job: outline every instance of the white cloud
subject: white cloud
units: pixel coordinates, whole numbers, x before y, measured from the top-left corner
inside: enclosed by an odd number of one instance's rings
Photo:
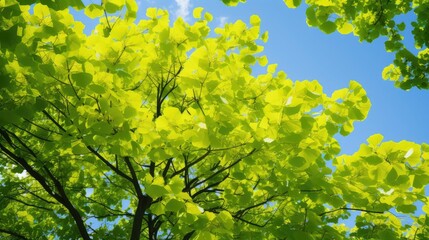
[[[218,27],[219,27],[223,28],[226,23],[227,23],[228,19],[228,17],[223,16],[219,18],[219,23]]]
[[[190,13],[191,3],[190,5],[190,0],[175,0],[176,4],[177,4],[178,8],[176,11],[176,15],[179,17],[182,17],[184,19],[188,18],[187,17]]]

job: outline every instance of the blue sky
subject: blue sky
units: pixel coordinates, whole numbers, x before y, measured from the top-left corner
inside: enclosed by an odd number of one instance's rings
[[[395,54],[386,52],[384,48],[384,39],[378,39],[371,43],[360,43],[353,34],[343,35],[336,33],[328,35],[317,29],[308,27],[305,20],[305,5],[295,9],[287,9],[282,0],[261,1],[251,0],[236,7],[226,7],[218,0],[205,1],[201,0],[140,0],[140,16],[144,16],[145,8],[154,6],[168,9],[174,18],[180,15],[188,20],[192,20],[192,8],[197,7],[203,7],[214,16],[214,24],[219,25],[239,19],[247,21],[252,14],[258,14],[262,20],[262,29],[269,31],[269,39],[265,45],[265,53],[271,63],[278,63],[278,70],[284,70],[292,80],[317,79],[322,85],[326,93],[330,93],[336,89],[347,87],[350,80],[356,80],[363,85],[372,103],[372,107],[366,120],[355,124],[355,131],[346,137],[338,137],[344,153],[350,154],[356,151],[361,143],[364,143],[369,136],[376,133],[381,133],[386,141],[391,140],[396,141],[407,140],[419,143],[425,142],[429,144],[429,115],[428,111],[429,97],[429,91],[414,89],[407,91],[395,88],[392,82],[382,80],[381,75],[383,68],[392,62]],[[411,36],[406,36],[407,45],[413,46],[413,40]]]

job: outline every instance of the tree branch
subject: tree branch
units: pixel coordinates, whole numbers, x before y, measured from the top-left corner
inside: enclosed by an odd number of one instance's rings
[[[378,211],[362,209],[356,208],[351,208],[344,207],[340,208],[332,210],[325,212],[319,214],[319,216],[321,216],[338,211],[348,210],[351,211],[360,211],[369,213],[373,213],[382,214],[386,212],[384,211]]]
[[[48,119],[52,121],[61,131],[66,132],[67,132],[52,116],[45,110],[43,110],[42,113],[44,113],[45,116],[49,118]]]
[[[66,207],[73,218],[83,239],[85,240],[89,240],[90,238],[80,214],[77,210],[72,204],[69,200],[61,184],[53,175],[46,166],[42,166],[54,183],[56,189],[58,190],[59,194],[53,191],[53,189],[49,186],[45,177],[38,172],[24,159],[16,155],[0,143],[0,149],[11,159],[22,167],[35,179],[39,182],[46,191],[60,203],[65,207]]]
[[[202,189],[201,189],[195,193],[191,196],[193,199],[200,194],[201,194],[205,192],[210,192],[210,188],[217,186],[224,181],[229,177],[229,173],[225,175],[220,181],[213,183]]]
[[[246,155],[239,158],[234,161],[233,163],[226,167],[224,167],[221,169],[215,172],[211,175],[205,179],[200,181],[194,184],[196,185],[192,186],[195,187],[202,184],[207,181],[221,173],[231,168],[237,164],[245,158],[253,154],[256,150],[255,148],[248,153]]]
[[[144,216],[145,211],[149,208],[152,203],[153,199],[150,197],[146,195],[144,195],[141,188],[136,174],[134,168],[131,163],[129,157],[125,157],[124,160],[131,174],[132,178],[132,182],[134,186],[138,199],[138,200],[137,208],[134,215],[132,231],[131,232],[130,240],[139,240],[140,238],[140,234]],[[148,224],[149,230],[150,233],[153,230],[151,224]]]
[[[27,206],[36,208],[48,211],[52,211],[52,209],[40,206],[35,205],[27,202],[25,202],[19,199],[7,196],[5,198],[15,201]]]
[[[123,172],[118,168],[111,164],[108,160],[103,157],[100,153],[90,146],[86,146],[87,148],[88,149],[95,155],[106,165],[116,173],[127,180],[131,182],[133,182],[133,179]]]
[[[271,196],[264,201],[254,205],[247,207],[236,212],[233,216],[242,217],[248,211],[252,209],[263,205],[274,199],[274,198],[280,196],[278,195],[274,195],[272,196]],[[281,195],[288,193],[286,192],[282,194]]]
[[[0,233],[4,233],[9,234],[9,235],[20,239],[29,240],[28,238],[20,234],[13,231],[12,231],[5,229],[1,229],[0,227]]]
[[[84,222],[80,213],[74,206],[71,202],[66,193],[64,188],[60,182],[50,171],[46,166],[42,166],[47,173],[50,178],[53,182],[60,196],[59,197],[56,193],[54,197],[55,198],[65,207],[66,207],[69,212],[74,220],[77,226],[81,236],[84,240],[88,240],[92,239],[90,238]]]
[[[171,175],[171,178],[179,174],[180,174],[185,171],[192,167],[194,165],[200,162],[206,158],[211,152],[210,148],[208,148],[207,152],[198,158],[194,160],[194,161],[188,164],[187,164],[181,169],[175,172]]]

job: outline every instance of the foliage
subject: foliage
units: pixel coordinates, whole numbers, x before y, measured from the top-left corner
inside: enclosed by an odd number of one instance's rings
[[[340,147],[334,136],[338,134],[347,135],[353,130],[353,122],[364,120],[370,108],[370,102],[360,84],[352,80],[347,88],[337,90],[330,96],[326,95],[317,81],[292,81],[261,53],[268,34],[260,32],[260,18],[253,15],[247,24],[241,20],[211,31],[208,25],[213,16],[199,8],[194,10],[195,23],[189,24],[180,18],[170,24],[167,11],[150,8],[146,11],[147,18],[134,23],[137,7],[134,1],[106,1],[101,5],[84,6],[78,1],[42,1],[30,7],[34,1],[0,1],[0,37],[1,86],[0,93],[0,235],[7,239],[139,239],[143,237],[151,239],[322,239],[341,239],[350,236],[367,239],[422,238],[428,234],[426,214],[416,214],[415,202],[424,203],[423,212],[429,213],[424,187],[429,183],[429,146],[405,142],[382,142],[381,135],[374,135],[353,156],[338,156]],[[84,24],[74,20],[68,9],[69,5],[100,22],[89,36],[83,33]],[[353,229],[343,224],[341,220],[350,218],[352,212],[358,212]],[[264,67],[265,72],[257,76],[252,76],[252,67]],[[126,12],[123,18],[110,15],[124,8]],[[397,213],[409,216],[410,221],[404,221]]]
[[[309,26],[316,27],[328,34],[337,31],[342,34],[348,34],[352,33],[358,37],[360,41],[364,41],[371,42],[380,37],[383,36],[385,40],[385,47],[386,51],[395,53],[395,58],[392,64],[384,68],[382,75],[383,79],[388,79],[394,81],[396,86],[406,90],[415,87],[422,89],[429,89],[429,16],[429,1],[425,0],[406,0],[402,1],[384,0],[379,0],[375,1],[371,0],[358,1],[346,0],[306,0],[307,10],[306,8],[307,23]],[[288,8],[295,8],[301,5],[301,0],[283,0]],[[403,41],[406,35],[411,35],[414,39],[414,47],[406,46]],[[221,0],[228,5],[237,5],[239,0]],[[412,30],[406,31],[406,27],[412,28]],[[402,21],[407,17],[409,20]],[[245,2],[245,0],[240,0],[240,2]]]

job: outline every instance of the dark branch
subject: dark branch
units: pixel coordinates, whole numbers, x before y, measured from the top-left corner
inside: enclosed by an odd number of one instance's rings
[[[386,212],[382,211],[366,210],[367,209],[351,208],[343,207],[341,208],[340,208],[332,210],[325,212],[319,214],[319,216],[321,216],[338,211],[342,211],[346,210],[353,211],[358,211],[370,213],[384,214]]]
[[[26,202],[25,202],[22,200],[15,198],[7,196],[5,198],[15,201],[27,206],[36,208],[48,211],[52,211],[52,209],[41,206],[36,205]]]
[[[51,120],[61,131],[66,132],[67,132],[52,116],[45,110],[43,110],[42,113],[44,113],[47,118],[48,116],[49,120]]]
[[[1,229],[0,227],[0,233],[5,233],[10,235],[11,236],[21,239],[28,240],[28,238],[20,234],[13,231],[12,231],[5,229]]]
[[[125,157],[124,160],[132,177],[132,183],[134,186],[138,199],[137,209],[136,210],[134,215],[132,231],[131,232],[130,240],[139,240],[140,238],[140,234],[143,221],[145,212],[149,208],[152,203],[152,198],[146,195],[144,195],[141,188],[135,171],[129,158],[130,157]],[[150,233],[153,229],[153,228],[152,224],[148,224],[149,230]]]
[[[116,173],[120,176],[131,182],[133,182],[133,179],[123,172],[118,168],[111,164],[108,160],[103,157],[100,153],[90,146],[87,146],[87,150],[88,149],[95,155],[106,165]]]
[[[200,194],[204,193],[205,192],[214,192],[209,188],[212,188],[216,186],[217,186],[224,181],[229,177],[229,173],[225,175],[220,181],[213,183],[198,191],[191,196],[193,199]]]
[[[240,210],[236,212],[233,216],[240,217],[242,217],[247,212],[252,209],[256,208],[265,204],[277,197],[280,195],[272,195],[274,196],[271,196],[264,201],[260,202],[261,203],[255,204],[253,205]],[[288,193],[286,192],[282,194],[281,195]]]
[[[204,183],[213,178],[219,174],[231,168],[237,164],[245,158],[253,154],[256,150],[255,148],[248,153],[244,156],[241,157],[237,159],[232,163],[228,166],[221,169],[215,172],[211,175],[205,179],[200,181],[196,183],[194,187],[195,187]]]
[[[196,164],[200,162],[206,158],[211,152],[210,148],[209,148],[206,153],[201,156],[193,161],[193,162],[190,163],[185,165],[183,168],[173,173],[171,177],[173,177],[187,170]]]
[[[83,239],[85,240],[89,240],[90,238],[84,223],[80,214],[77,210],[72,204],[68,198],[63,187],[60,182],[56,179],[46,166],[43,166],[43,168],[49,176],[49,177],[54,183],[55,187],[58,191],[58,193],[54,192],[52,188],[49,185],[46,178],[38,172],[24,159],[18,156],[12,152],[0,143],[0,149],[13,161],[18,164],[22,167],[35,179],[39,182],[46,191],[49,194],[65,207],[66,207],[73,218]]]
[[[169,169],[172,163],[173,159],[174,158],[171,158],[167,159],[167,162],[162,174],[162,175],[164,178],[165,179],[167,175]]]

